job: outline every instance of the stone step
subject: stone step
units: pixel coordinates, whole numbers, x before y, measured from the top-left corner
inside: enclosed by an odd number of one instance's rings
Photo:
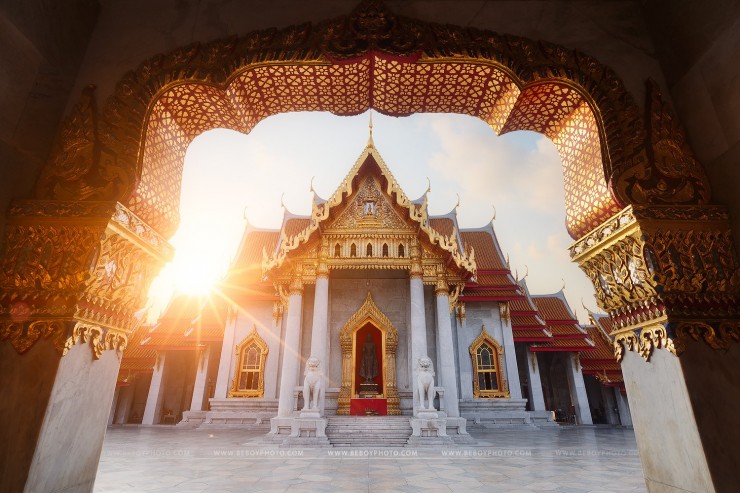
[[[401,447],[405,446],[412,431],[408,417],[400,416],[370,416],[366,417],[339,416],[328,418],[326,434],[333,447]]]

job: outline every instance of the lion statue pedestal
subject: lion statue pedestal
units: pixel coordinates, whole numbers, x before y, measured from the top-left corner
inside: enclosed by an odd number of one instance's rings
[[[412,435],[409,439],[408,444],[414,446],[428,446],[453,445],[452,439],[446,433],[447,419],[443,413],[441,418],[439,413],[435,408],[433,404],[436,393],[434,382],[434,372],[431,359],[425,356],[418,359],[416,370],[416,385],[414,390],[420,406],[415,410],[414,417],[409,420],[412,428]]]

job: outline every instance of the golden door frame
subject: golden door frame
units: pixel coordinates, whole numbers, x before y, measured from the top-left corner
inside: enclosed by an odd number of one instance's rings
[[[340,342],[342,353],[342,383],[338,399],[337,415],[350,415],[350,403],[353,393],[355,373],[356,333],[369,322],[382,332],[382,346],[383,362],[382,367],[383,375],[384,395],[387,400],[387,415],[400,415],[400,400],[397,387],[396,376],[396,353],[398,345],[398,332],[387,317],[375,304],[369,291],[363,304],[357,312],[351,316],[340,332]]]

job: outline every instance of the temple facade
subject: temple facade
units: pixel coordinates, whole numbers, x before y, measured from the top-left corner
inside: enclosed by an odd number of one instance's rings
[[[592,325],[581,326],[562,293],[531,295],[524,280],[513,277],[491,224],[475,229],[459,228],[455,210],[439,217],[427,214],[427,193],[415,200],[407,198],[375,147],[371,138],[352,169],[329,200],[314,195],[311,215],[303,216],[285,212],[280,229],[262,229],[247,225],[234,263],[218,291],[205,299],[175,298],[156,325],[139,329],[124,355],[110,423],[178,423],[182,426],[272,426],[273,434],[287,430],[307,409],[306,364],[312,358],[324,383],[315,415],[320,418],[340,416],[416,416],[428,410],[417,393],[421,361],[428,356],[433,374],[433,408],[452,434],[463,434],[467,423],[485,426],[514,424],[552,426],[556,423],[632,425],[621,372],[611,353],[609,317],[591,313]]]

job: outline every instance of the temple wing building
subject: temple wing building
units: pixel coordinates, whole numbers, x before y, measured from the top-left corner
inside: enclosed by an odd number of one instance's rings
[[[574,423],[631,424],[619,366],[612,357],[607,316],[591,314],[592,325],[581,327],[561,291],[551,295],[531,295],[525,281],[513,277],[491,223],[479,229],[459,228],[456,210],[441,216],[428,215],[426,193],[416,200],[408,199],[371,140],[331,198],[314,197],[310,216],[285,213],[280,229],[246,228],[235,261],[220,288],[208,300],[176,299],[156,326],[142,328],[124,356],[111,422],[141,421],[145,424],[178,422],[183,426],[235,425],[262,426],[274,418],[291,419],[304,408],[304,363],[314,357],[325,382],[319,410],[322,416],[416,415],[421,405],[414,388],[420,359],[430,358],[435,378],[435,407],[451,429],[468,420],[483,425]],[[132,371],[147,392],[131,384]],[[147,394],[146,405],[131,397]],[[142,368],[142,361],[149,362],[153,368]]]

